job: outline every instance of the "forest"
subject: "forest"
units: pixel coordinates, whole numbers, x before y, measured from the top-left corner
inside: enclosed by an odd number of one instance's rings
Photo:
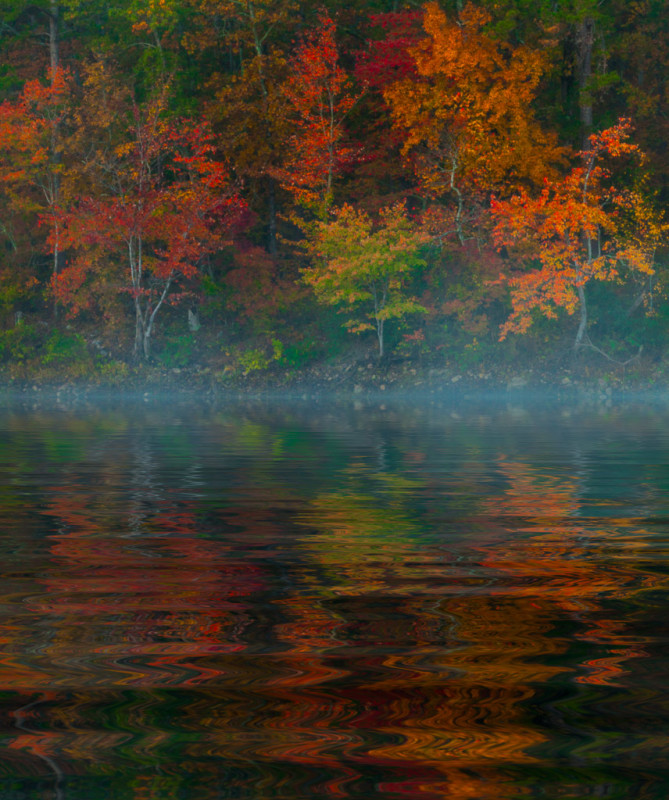
[[[557,376],[562,368],[611,377],[636,374],[654,382],[669,374],[668,222],[665,210],[669,196],[669,21],[666,0],[442,0],[423,3],[388,0],[128,0],[0,0],[0,197],[0,381],[78,381],[118,385],[149,375],[193,375],[223,386],[249,378],[277,384],[316,369],[331,380],[345,369],[436,371],[455,378],[535,372]]]

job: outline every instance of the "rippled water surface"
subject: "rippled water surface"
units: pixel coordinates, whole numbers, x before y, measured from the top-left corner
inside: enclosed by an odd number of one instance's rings
[[[0,798],[127,799],[301,798],[658,798],[669,798],[668,598],[669,536],[669,413],[648,407],[579,410],[537,405],[366,405],[316,403],[197,406],[172,402],[31,409],[7,405],[0,412],[0,629]]]

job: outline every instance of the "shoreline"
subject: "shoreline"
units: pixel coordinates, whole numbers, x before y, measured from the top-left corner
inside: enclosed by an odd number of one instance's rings
[[[180,380],[125,381],[117,384],[103,384],[89,381],[75,382],[0,381],[0,402],[33,401],[60,403],[150,402],[173,401],[191,403],[196,402],[209,404],[249,402],[363,404],[405,404],[458,405],[468,402],[487,404],[532,404],[556,405],[591,404],[606,405],[634,402],[669,405],[669,382],[629,381],[623,385],[607,383],[598,378],[569,380],[569,382],[550,382],[545,378],[533,381],[519,376],[503,384],[489,380],[470,381],[462,379],[455,382],[422,375],[416,381],[392,385],[367,381],[335,386],[304,380],[287,384],[256,380],[225,385],[213,382]]]
[[[638,365],[634,370],[612,369],[605,364],[559,362],[534,364],[522,369],[506,363],[480,363],[466,369],[407,359],[380,361],[348,353],[348,357],[327,361],[320,361],[297,369],[273,368],[246,373],[213,370],[211,366],[199,365],[168,369],[155,365],[124,365],[125,369],[112,372],[75,376],[66,368],[45,370],[25,368],[23,376],[10,369],[0,370],[0,396],[46,395],[67,396],[119,395],[175,395],[219,398],[266,396],[300,398],[321,396],[358,398],[411,396],[457,398],[465,395],[511,397],[521,394],[567,397],[595,397],[603,401],[614,397],[669,396],[669,373],[665,373],[663,363]]]

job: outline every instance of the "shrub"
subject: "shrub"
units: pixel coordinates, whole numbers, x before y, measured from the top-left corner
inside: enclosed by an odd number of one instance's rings
[[[266,369],[274,362],[281,362],[284,355],[284,347],[282,342],[277,339],[271,339],[272,353],[268,355],[265,350],[255,348],[246,351],[239,356],[238,361],[243,370],[244,376],[253,371]]]
[[[15,362],[22,363],[34,356],[39,337],[35,327],[27,323],[23,323],[13,328],[0,332],[0,361],[7,362]]]
[[[170,368],[180,368],[185,366],[191,361],[195,342],[195,337],[191,334],[183,334],[167,341],[164,346],[158,358],[165,367]]]
[[[72,364],[75,362],[82,362],[88,360],[88,354],[85,339],[79,334],[71,334],[58,330],[54,330],[45,343],[45,352],[41,359],[43,364],[60,363]]]

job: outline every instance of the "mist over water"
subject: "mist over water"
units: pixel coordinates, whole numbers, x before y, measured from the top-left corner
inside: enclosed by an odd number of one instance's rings
[[[0,696],[3,746],[0,752],[0,798],[152,798],[453,798],[658,798],[669,797],[669,677],[667,608],[669,576],[669,410],[651,405],[575,408],[509,399],[502,403],[349,402],[264,402],[217,405],[133,401],[74,407],[6,405],[0,412]]]

